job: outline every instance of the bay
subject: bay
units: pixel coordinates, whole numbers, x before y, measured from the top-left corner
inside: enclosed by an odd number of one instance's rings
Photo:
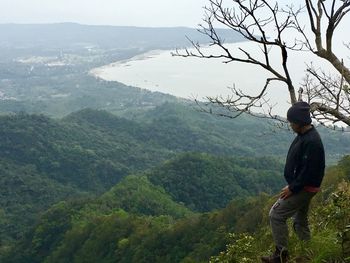
[[[96,77],[109,81],[117,81],[132,86],[173,95],[179,97],[190,99],[194,99],[205,101],[207,97],[218,97],[226,98],[233,95],[232,90],[233,85],[250,95],[255,96],[259,94],[268,77],[273,77],[270,73],[260,67],[250,64],[231,62],[226,64],[224,59],[205,59],[201,58],[172,56],[173,50],[153,50],[153,51],[140,55],[124,61],[120,61],[97,68],[92,69],[89,73]],[[309,52],[289,52],[288,63],[289,72],[294,82],[294,86],[298,88],[304,81],[306,65],[312,64],[326,71],[332,71],[332,67]],[[289,93],[286,85],[281,82],[274,81],[269,85],[266,98],[273,107],[272,114],[276,114],[284,117],[290,105]],[[262,51],[251,43],[247,42],[234,43],[226,44],[227,48],[235,55],[245,58],[245,54],[238,49],[241,47],[248,51],[251,55],[258,59],[264,59]],[[282,62],[279,49],[270,50],[270,62],[282,75],[286,75],[282,67]],[[222,50],[212,47],[205,47],[201,50],[206,54],[221,54]],[[261,109],[257,107],[256,112],[267,112],[268,107]],[[178,51],[183,54],[185,51]],[[192,48],[188,51],[194,51]]]

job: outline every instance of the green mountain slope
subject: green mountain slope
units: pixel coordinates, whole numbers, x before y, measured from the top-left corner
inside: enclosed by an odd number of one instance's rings
[[[37,211],[69,196],[75,196],[79,192],[87,192],[94,195],[105,192],[126,176],[159,166],[165,161],[185,152],[202,152],[221,156],[250,157],[240,160],[239,158],[223,159],[201,155],[184,155],[174,159],[159,170],[154,170],[148,175],[151,181],[167,190],[175,200],[182,202],[192,209],[199,211],[205,211],[225,206],[229,200],[237,196],[276,191],[281,184],[271,177],[281,178],[275,173],[282,168],[273,161],[252,160],[253,157],[274,156],[278,159],[283,159],[293,136],[289,133],[268,134],[261,137],[260,131],[266,129],[267,123],[247,117],[233,121],[219,118],[194,111],[188,104],[166,103],[160,106],[136,115],[128,115],[129,119],[118,117],[107,112],[87,109],[73,113],[62,119],[51,119],[42,115],[17,114],[0,117],[0,157],[5,165],[8,161],[14,171],[29,168],[31,175],[58,186],[57,198],[45,198],[45,194],[33,194],[45,201],[45,206],[41,206],[28,197],[21,206],[33,207],[33,211]],[[336,153],[346,153],[350,147],[349,135],[325,130],[322,134],[325,144],[328,159],[337,157]],[[18,233],[19,229],[24,229],[22,224],[14,224],[16,229],[9,232]],[[8,194],[4,196],[4,203],[13,197]],[[21,212],[15,212],[7,216],[21,216]],[[214,181],[217,176],[228,184]],[[14,204],[9,202],[3,209],[9,209]],[[26,225],[35,221],[23,219]],[[28,207],[29,218],[33,215]],[[261,161],[263,165],[257,166]],[[191,187],[196,188],[190,192]],[[168,180],[172,185],[167,184]]]
[[[39,225],[10,251],[2,262],[70,262],[74,263],[87,262],[184,262],[208,262],[211,257],[211,262],[258,262],[260,256],[270,252],[272,245],[272,239],[268,223],[268,212],[275,199],[265,195],[257,197],[232,201],[226,208],[214,212],[195,215],[175,221],[167,216],[136,216],[132,214],[120,211],[116,211],[108,215],[104,214],[95,214],[87,220],[80,220],[76,215],[85,205],[62,203],[53,207],[43,216]],[[308,244],[299,244],[294,235],[291,233],[290,251],[292,260],[297,256],[309,256],[309,262],[346,262],[350,246],[346,230],[349,223],[350,210],[349,175],[345,173],[349,167],[349,157],[345,157],[339,166],[331,168],[327,173],[323,188],[330,190],[327,194],[318,194],[314,201],[310,220],[313,236],[312,241]],[[341,182],[344,178],[348,182]]]
[[[146,176],[141,176],[129,175],[120,182],[105,193],[94,202],[88,204],[84,210],[84,214],[88,214],[92,211],[95,213],[102,213],[109,214],[113,211],[121,209],[129,213],[137,215],[146,215],[153,216],[168,215],[177,218],[185,217],[194,213],[183,205],[181,205],[172,200],[170,196],[162,187],[153,185]]]
[[[94,195],[103,193],[130,173],[152,167],[170,156],[169,151],[142,143],[137,139],[128,134],[128,130],[121,132],[117,135],[105,133],[103,129],[84,123],[80,125],[76,120],[54,120],[43,116],[20,114],[0,117],[0,152],[1,186],[1,223],[3,227],[1,233],[1,240],[5,243],[9,240],[15,239],[36,222],[39,214],[55,203],[68,198],[80,196],[83,192],[90,195]],[[114,117],[115,121],[119,122],[122,130],[126,127],[133,128],[129,121]],[[104,113],[97,112],[94,116],[103,119]]]
[[[279,156],[284,160],[289,146],[295,135],[288,131],[275,128],[264,119],[258,119],[247,115],[243,115],[236,119],[229,119],[199,112],[197,107],[192,103],[181,103],[167,102],[152,109],[131,117],[130,118],[142,123],[146,122],[153,127],[158,138],[170,136],[176,132],[178,132],[177,127],[181,128],[186,127],[191,130],[192,138],[186,138],[180,137],[179,142],[183,141],[190,146],[194,143],[204,152],[208,152],[221,155],[268,156],[270,155]],[[328,163],[335,163],[345,155],[349,153],[350,145],[350,133],[334,131],[323,127],[317,127],[320,133],[324,143]],[[171,143],[171,140],[177,141],[176,135],[175,138],[170,137],[164,144]]]
[[[9,159],[23,165],[30,164],[35,166],[39,172],[54,180],[67,185],[71,184],[81,189],[98,191],[102,191],[114,184],[128,173],[129,168],[122,164],[122,161],[116,162],[111,160],[113,152],[121,155],[123,149],[117,150],[113,149],[116,143],[111,142],[102,135],[96,131],[85,129],[76,125],[67,125],[43,116],[29,115],[21,114],[19,115],[0,117],[1,126],[0,133],[3,139],[0,144],[0,157]],[[106,153],[100,156],[98,149]],[[113,159],[118,160],[118,154]],[[127,147],[127,145],[119,145],[120,149],[122,146]]]
[[[137,229],[142,230],[142,225],[154,224],[158,227],[168,224],[176,219],[192,216],[194,213],[182,205],[175,203],[167,193],[160,187],[152,185],[146,177],[134,176],[128,176],[110,190],[97,199],[82,199],[77,201],[61,202],[53,206],[47,211],[43,215],[40,220],[40,225],[33,230],[28,232],[25,238],[20,241],[17,245],[25,250],[16,255],[11,255],[10,262],[41,262],[46,256],[50,256],[51,260],[56,261],[58,256],[60,258],[62,253],[72,253],[64,256],[64,262],[71,262],[76,254],[81,254],[85,261],[94,262],[95,258],[94,256],[90,258],[91,252],[96,250],[94,238],[98,238],[101,242],[98,254],[101,256],[106,253],[112,255],[109,250],[115,245],[112,236],[106,237],[110,235],[121,238],[125,237]],[[84,248],[79,251],[74,251],[83,243]],[[100,225],[99,230],[95,231],[95,223]],[[60,249],[56,251],[56,245],[60,245]],[[26,239],[31,238],[30,244]],[[69,243],[66,247],[65,240]],[[29,245],[30,248],[22,247]],[[72,244],[70,238],[74,239]]]
[[[16,164],[8,160],[2,159],[0,161],[0,214],[0,239],[1,243],[6,243],[12,240],[19,239],[27,229],[27,227],[35,224],[38,216],[53,204],[63,199],[67,199],[83,195],[83,193],[75,188],[65,185],[65,186],[52,179],[48,178],[39,172],[34,165],[22,165]]]
[[[152,170],[146,174],[153,184],[162,186],[177,202],[183,203],[193,210],[202,212],[225,207],[232,199],[240,197],[246,197],[250,195],[257,195],[262,192],[269,193],[273,193],[279,190],[283,186],[282,173],[283,167],[281,163],[271,158],[228,158],[216,157],[205,154],[184,154],[164,163],[165,164]]]

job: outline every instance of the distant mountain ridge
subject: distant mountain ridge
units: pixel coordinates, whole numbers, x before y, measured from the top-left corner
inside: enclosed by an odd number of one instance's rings
[[[124,49],[137,48],[145,50],[154,49],[165,49],[180,47],[189,46],[189,42],[186,37],[202,43],[207,43],[209,38],[199,33],[196,29],[183,27],[156,28],[117,26],[85,25],[73,23],[58,23],[56,24],[0,24],[0,36],[1,34],[0,46],[24,46],[30,48],[39,47],[50,48],[75,48],[82,47],[91,48],[96,47],[109,49],[114,48]],[[241,41],[244,39],[238,34],[233,34],[230,30],[220,29],[218,31],[227,42],[234,42]]]

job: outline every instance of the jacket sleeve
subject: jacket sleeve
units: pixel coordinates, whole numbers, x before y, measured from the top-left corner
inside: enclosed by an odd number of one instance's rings
[[[323,165],[324,159],[322,153],[322,146],[318,143],[314,141],[309,141],[303,146],[305,147],[301,158],[300,166],[296,168],[294,180],[289,184],[289,188],[291,192],[296,193],[301,191],[306,185],[307,181],[311,181],[310,178],[317,176],[318,168]]]

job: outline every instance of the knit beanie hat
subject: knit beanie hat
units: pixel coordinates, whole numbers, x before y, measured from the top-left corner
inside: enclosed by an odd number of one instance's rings
[[[312,121],[310,115],[310,106],[308,103],[300,101],[301,102],[297,102],[290,107],[287,113],[287,118],[289,122],[297,124],[304,126],[310,124]]]

